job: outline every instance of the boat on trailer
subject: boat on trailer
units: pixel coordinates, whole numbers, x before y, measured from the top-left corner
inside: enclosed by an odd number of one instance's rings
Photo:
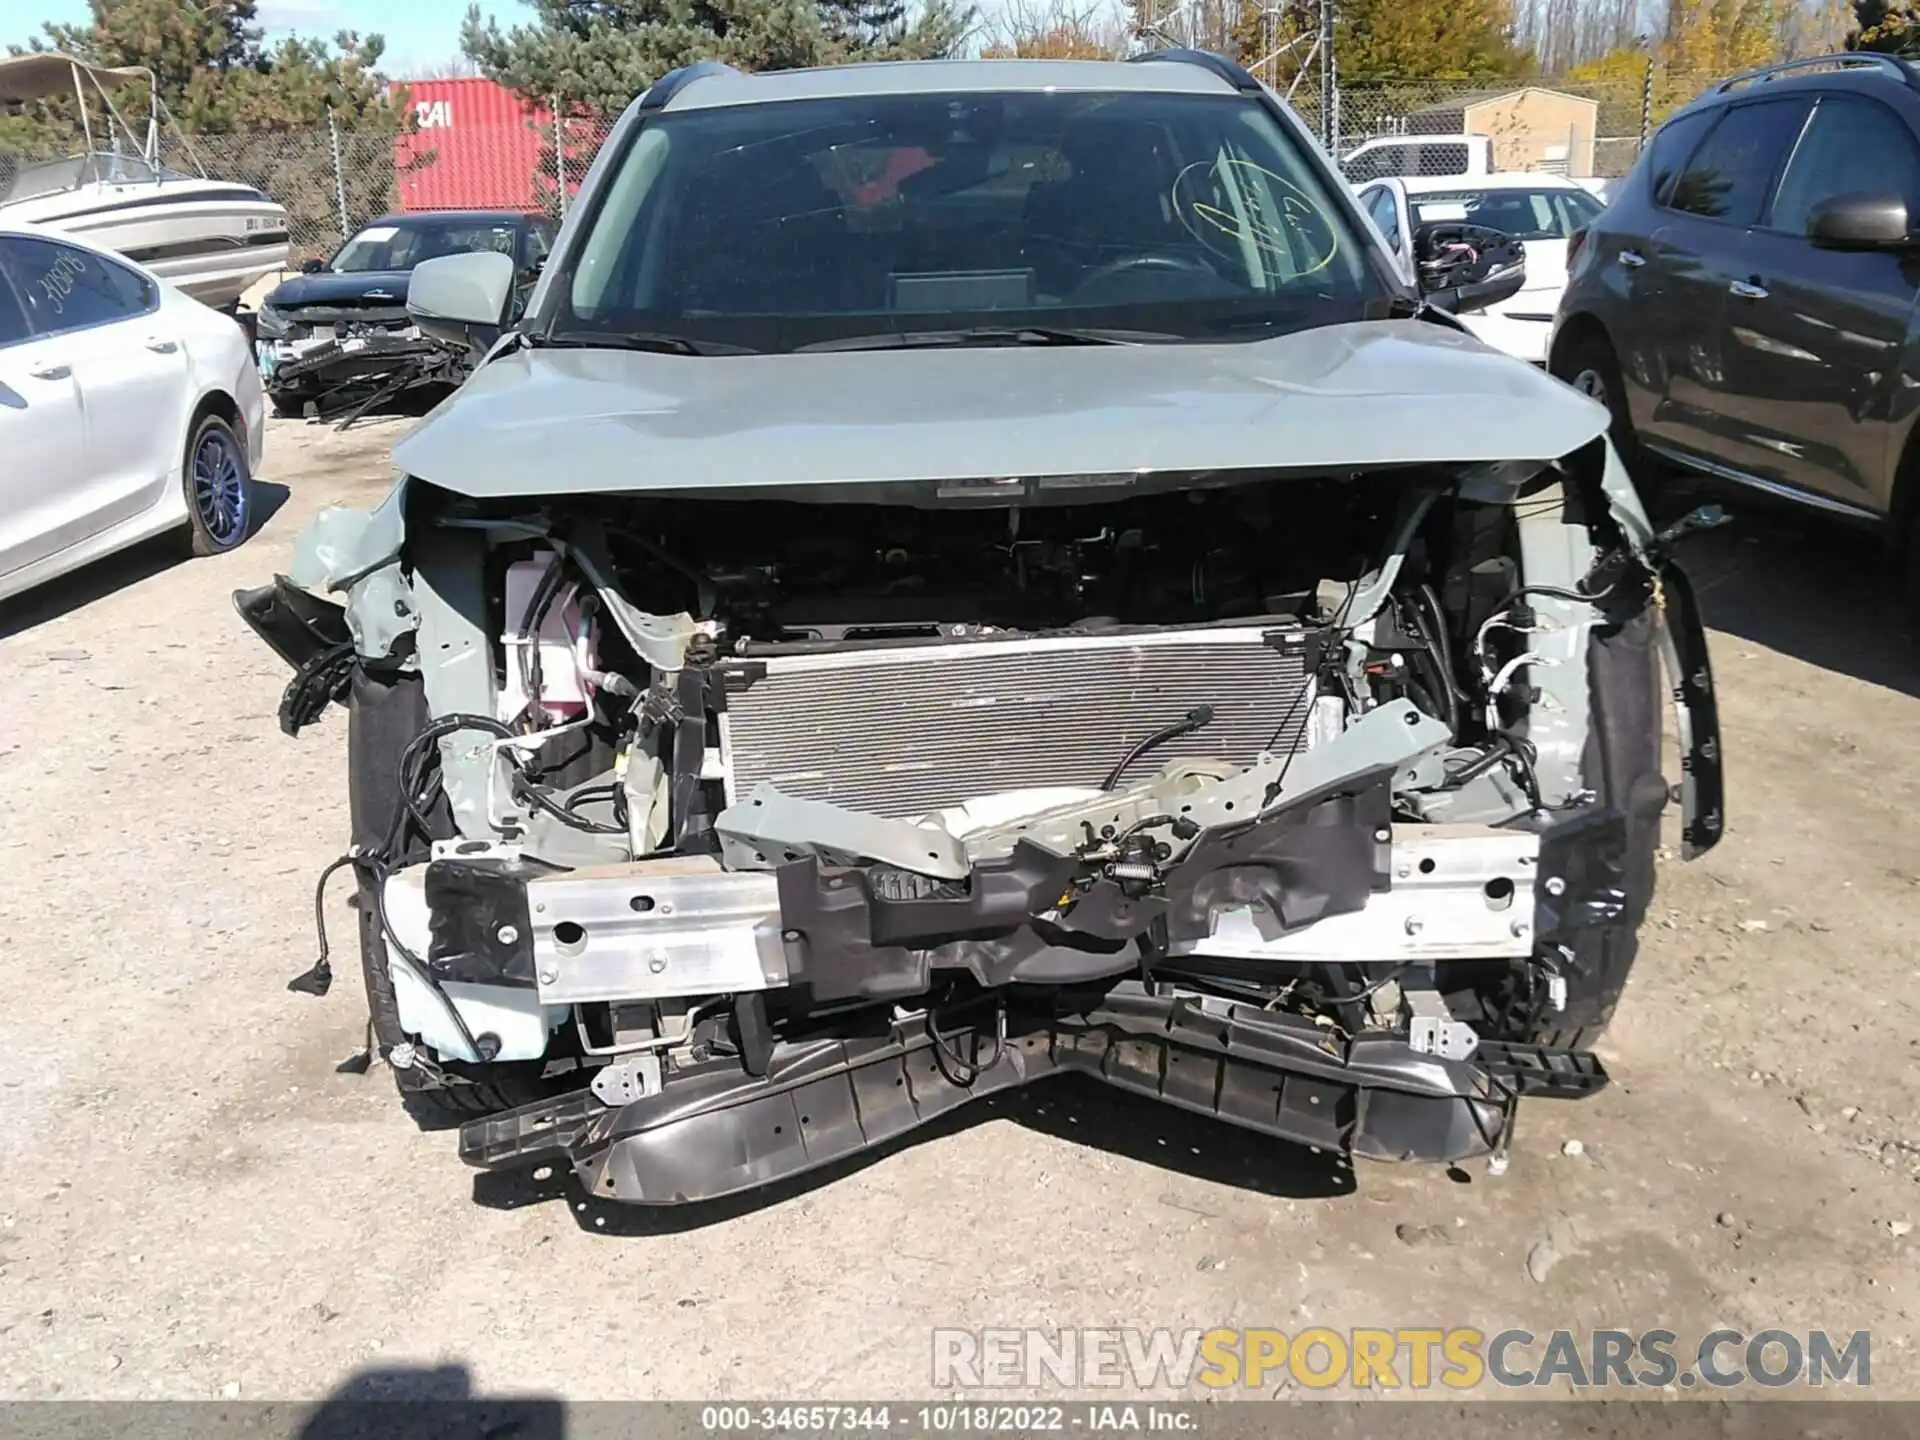
[[[288,250],[287,210],[253,186],[210,178],[182,138],[191,173],[161,164],[159,140],[165,113],[152,72],[142,67],[103,67],[57,51],[0,57],[0,104],[39,101],[72,94],[78,105],[85,143],[81,154],[44,162],[0,161],[0,223],[29,225],[76,236],[122,254],[198,300],[217,309],[232,309],[251,284],[286,267]],[[148,115],[144,138],[137,137],[113,102],[113,93],[142,85],[147,91]],[[96,103],[104,124],[95,127]]]

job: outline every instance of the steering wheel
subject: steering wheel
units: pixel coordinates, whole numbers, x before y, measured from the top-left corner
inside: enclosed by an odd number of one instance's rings
[[[1219,279],[1218,273],[1203,262],[1185,257],[1156,253],[1143,253],[1109,262],[1086,274],[1072,289],[1075,294],[1132,270],[1155,270],[1201,274],[1213,279]]]

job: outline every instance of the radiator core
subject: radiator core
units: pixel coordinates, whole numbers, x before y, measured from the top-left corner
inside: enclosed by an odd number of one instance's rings
[[[768,780],[790,795],[826,801],[888,818],[912,818],[991,793],[1044,786],[1096,787],[1133,745],[1203,704],[1214,708],[1210,725],[1158,747],[1128,770],[1125,780],[1138,780],[1174,758],[1208,758],[1246,765],[1262,750],[1285,751],[1301,745],[1309,710],[1309,631],[1272,624],[964,641],[779,656],[729,665],[726,734],[731,799]]]

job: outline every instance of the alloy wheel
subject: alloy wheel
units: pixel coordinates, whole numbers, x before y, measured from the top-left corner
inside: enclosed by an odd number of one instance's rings
[[[223,430],[212,428],[202,436],[194,454],[192,466],[192,494],[198,518],[215,544],[224,549],[236,543],[243,537],[247,519],[247,502],[245,472],[234,438]]]
[[[1608,404],[1608,393],[1605,379],[1596,368],[1590,366],[1581,369],[1571,377],[1569,383],[1573,389],[1603,404]]]

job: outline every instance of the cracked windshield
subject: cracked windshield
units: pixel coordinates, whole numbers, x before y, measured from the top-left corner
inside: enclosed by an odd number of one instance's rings
[[[827,99],[678,112],[648,120],[629,140],[581,244],[532,327],[551,344],[630,335],[700,353],[788,350],[870,340],[887,343],[986,329],[1020,344],[1173,339],[1247,339],[1379,314],[1389,295],[1370,268],[1347,214],[1304,158],[1304,143],[1258,103],[1234,96],[1041,93]]]

